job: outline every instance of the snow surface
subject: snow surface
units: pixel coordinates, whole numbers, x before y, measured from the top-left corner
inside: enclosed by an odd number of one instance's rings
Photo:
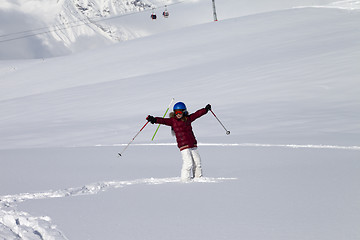
[[[175,29],[206,23],[212,20],[212,8],[208,0],[131,0],[60,0],[56,1],[38,0],[2,0],[0,7],[0,59],[46,58],[66,55],[113,44],[116,42],[129,40]],[[266,1],[240,0],[217,1],[216,5],[219,19],[225,19],[275,10],[312,5],[322,7],[330,7],[350,9],[358,9],[359,1],[342,1],[333,3],[333,0],[288,0]],[[170,12],[171,17],[166,19],[161,17],[162,12],[166,9]],[[155,21],[149,21],[151,12],[161,16]]]
[[[170,18],[151,21],[147,12],[130,15],[122,23],[139,39],[103,46],[99,45],[98,36],[94,36],[94,49],[54,58],[41,57],[42,46],[30,41],[0,43],[1,53],[7,48],[5,60],[0,61],[0,239],[150,239],[210,239],[286,240],[290,239],[325,240],[360,240],[360,142],[360,113],[359,62],[360,56],[359,1],[240,1],[217,1],[219,22],[211,22],[211,6],[208,1],[198,0],[171,5]],[[157,125],[147,125],[122,156],[118,155],[146,122],[146,115],[162,116],[172,97],[186,103],[191,113],[211,102],[214,111],[231,133],[226,136],[225,131],[212,115],[208,114],[192,124],[199,143],[205,178],[188,183],[180,182],[181,158],[169,128],[161,126],[154,142],[150,142]],[[14,48],[31,50],[24,59],[13,60],[19,56]],[[9,1],[0,8],[15,11]],[[33,50],[39,48],[39,56],[29,59]],[[99,7],[111,2],[96,0]],[[14,25],[23,21],[14,14]]]

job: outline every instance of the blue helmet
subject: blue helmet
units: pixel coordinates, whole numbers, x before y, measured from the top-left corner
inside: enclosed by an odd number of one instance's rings
[[[186,108],[186,105],[182,102],[178,102],[174,105],[173,109],[174,111],[177,110],[184,110],[185,112]]]

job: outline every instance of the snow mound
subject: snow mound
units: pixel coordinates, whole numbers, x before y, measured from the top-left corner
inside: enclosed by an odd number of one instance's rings
[[[25,212],[20,212],[13,210],[7,211],[0,209],[0,239],[13,240],[25,239],[28,240],[65,240],[67,239],[55,226],[51,224],[51,219],[46,216],[34,217]]]

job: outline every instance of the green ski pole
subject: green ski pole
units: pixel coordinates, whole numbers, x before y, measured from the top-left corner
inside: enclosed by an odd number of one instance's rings
[[[163,117],[165,117],[171,106],[175,99],[173,97],[169,105],[169,106],[166,111]],[[154,140],[155,136],[157,133],[160,127],[160,124],[159,124],[152,138],[152,142]]]

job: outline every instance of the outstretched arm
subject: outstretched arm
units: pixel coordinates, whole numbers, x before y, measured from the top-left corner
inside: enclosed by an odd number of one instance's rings
[[[211,110],[211,105],[209,104],[207,104],[206,107],[199,110],[189,116],[191,122],[204,115],[210,110]]]
[[[156,117],[156,123],[165,125],[170,126],[172,126],[172,122],[170,118],[164,118]]]
[[[154,117],[150,115],[147,115],[149,116],[145,119],[148,121],[152,123],[153,125],[154,123],[161,124],[171,126],[172,126],[172,122],[171,122],[170,118],[164,118]]]

